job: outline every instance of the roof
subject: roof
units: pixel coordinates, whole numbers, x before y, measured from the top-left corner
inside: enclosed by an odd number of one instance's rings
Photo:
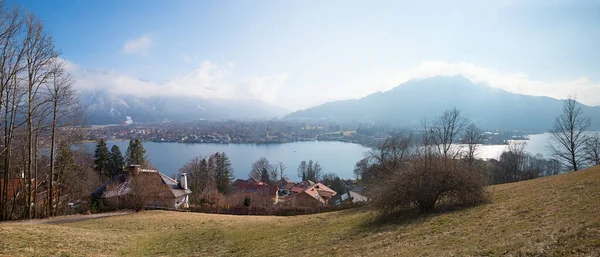
[[[276,182],[277,186],[282,189],[284,188],[289,190],[290,189],[293,187],[294,187],[295,183],[288,179],[284,178],[285,179],[280,179],[280,180]]]
[[[306,190],[299,194],[305,194],[318,201],[324,204],[325,202],[325,201],[321,196],[318,191],[313,188],[311,188]]]
[[[336,192],[330,188],[319,182],[320,183],[315,184],[314,186],[321,194],[326,195],[332,195],[327,197],[329,197],[333,196],[337,194],[337,192]]]
[[[178,182],[174,179],[162,173],[158,172],[160,175],[164,183],[170,186],[171,190],[171,191],[176,198],[184,195],[191,194],[192,192],[191,190],[187,189],[183,189]]]
[[[125,195],[132,191],[132,180],[133,178],[128,171],[123,171],[112,178],[92,192],[92,197],[101,198],[102,199]],[[193,193],[188,189],[183,189],[176,180],[156,170],[152,170],[142,169],[137,176],[144,179],[144,183],[153,183],[153,182],[165,184],[169,190],[168,195],[174,198]]]
[[[309,180],[303,182],[295,184],[290,190],[293,194],[294,193],[298,195],[305,194],[318,201],[321,203],[325,204],[327,200],[338,194],[335,191],[321,183],[315,183]]]
[[[266,184],[263,182],[258,181],[254,179],[245,180],[237,179],[233,184],[234,187],[236,191],[240,192],[257,193],[265,193],[273,197],[277,196],[278,191],[279,187],[271,185]]]

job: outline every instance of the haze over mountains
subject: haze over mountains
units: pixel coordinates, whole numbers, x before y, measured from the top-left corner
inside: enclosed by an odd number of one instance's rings
[[[205,99],[201,97],[140,97],[128,95],[119,95],[100,90],[84,90],[80,92],[80,98],[88,117],[88,124],[92,125],[124,123],[129,116],[136,122],[159,122],[163,121],[182,122],[198,120],[246,119],[283,118],[297,120],[323,120],[389,123],[410,127],[420,126],[421,121],[439,116],[445,110],[455,107],[461,111],[462,115],[481,127],[487,129],[506,129],[531,130],[540,132],[549,130],[556,116],[560,114],[563,102],[553,98],[518,94],[480,84],[476,84],[461,76],[447,77],[439,76],[431,78],[409,81],[385,92],[374,93],[358,99],[334,101],[291,113],[285,109],[256,100],[241,100]],[[594,129],[600,127],[600,108],[583,105],[584,114],[591,117]]]
[[[129,95],[117,95],[104,90],[83,90],[79,92],[80,100],[85,110],[90,125],[123,124],[129,116],[134,122],[160,122],[164,121],[181,122],[200,120],[245,119],[260,119],[280,117],[290,112],[280,107],[273,106],[257,100],[243,100],[207,99],[192,96],[188,97],[171,96],[159,97],[140,97]]]
[[[475,84],[462,76],[449,77],[439,76],[426,79],[409,81],[385,92],[374,93],[359,99],[336,101],[294,112],[286,116],[287,119],[327,119],[340,121],[385,122],[394,123],[412,127],[420,125],[421,121],[439,116],[443,111],[453,107],[458,108],[463,116],[468,118],[480,127],[487,129],[516,129],[520,130],[547,131],[551,128],[556,116],[560,114],[563,102],[553,98],[517,94],[484,85]],[[592,118],[593,127],[597,128],[600,123],[600,107],[583,106],[584,114]]]

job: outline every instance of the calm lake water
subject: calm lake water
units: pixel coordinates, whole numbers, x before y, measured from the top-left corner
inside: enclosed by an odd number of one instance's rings
[[[234,172],[235,178],[247,178],[252,164],[261,157],[265,157],[273,164],[283,162],[287,167],[285,173],[291,180],[297,180],[297,168],[300,162],[304,160],[319,161],[324,173],[332,172],[343,178],[352,178],[355,163],[364,157],[369,148],[356,144],[339,142],[319,141],[312,141],[308,142],[296,142],[281,144],[196,144],[143,142],[144,146],[153,165],[160,171],[171,176],[193,158],[197,156],[208,156],[216,152],[225,152],[230,158]],[[532,135],[527,142],[526,151],[535,154],[539,153],[548,157],[546,146],[551,134]],[[506,149],[506,145],[484,145],[479,148],[478,158],[498,158],[501,152]],[[107,143],[109,148],[117,144],[124,155],[129,142],[117,141]],[[86,145],[92,152],[96,143],[87,143]]]

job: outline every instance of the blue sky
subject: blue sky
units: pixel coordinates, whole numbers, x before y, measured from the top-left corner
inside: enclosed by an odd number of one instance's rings
[[[378,91],[387,90],[409,79],[440,75],[463,75],[474,81],[520,93],[564,98],[573,93],[585,104],[600,105],[600,50],[600,2],[592,1],[156,1],[40,1],[8,2],[21,5],[40,17],[66,60],[70,62],[79,88],[107,88],[117,93],[147,95],[167,94],[182,95],[198,95],[210,98],[247,98],[258,99],[293,110],[332,100],[354,98]]]

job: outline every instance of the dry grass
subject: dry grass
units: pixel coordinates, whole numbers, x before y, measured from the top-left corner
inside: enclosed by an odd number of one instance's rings
[[[600,256],[600,166],[584,171],[511,184],[500,185],[489,188],[493,195],[492,203],[465,210],[406,219],[402,218],[383,224],[373,222],[374,214],[367,210],[352,210],[322,214],[291,217],[236,216],[150,211],[135,214],[60,224],[24,224],[6,223],[0,224],[0,255],[34,255],[93,256],[120,255],[143,256],[153,255],[166,256],[279,256],[283,255],[306,256],[314,255],[327,256],[384,256],[388,255],[405,256],[562,256],[566,255],[585,256]]]

